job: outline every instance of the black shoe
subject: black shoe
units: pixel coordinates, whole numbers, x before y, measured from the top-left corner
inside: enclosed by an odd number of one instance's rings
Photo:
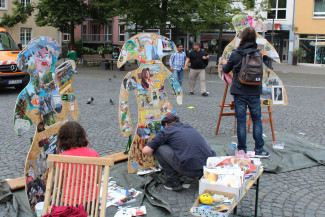
[[[269,158],[270,157],[270,153],[264,150],[260,152],[256,152],[255,155],[256,158]]]
[[[209,92],[206,92],[202,93],[202,96],[208,96],[209,94]]]
[[[165,189],[170,190],[177,191],[182,189],[182,186],[180,182],[178,181],[180,180],[167,179],[166,183],[164,185]]]
[[[188,94],[193,95],[194,95],[194,92],[191,92]]]
[[[185,177],[186,176],[182,177],[181,176],[180,180],[183,181],[182,186],[182,188],[187,189],[191,186],[191,184],[199,180],[202,176],[197,177],[193,178]]]

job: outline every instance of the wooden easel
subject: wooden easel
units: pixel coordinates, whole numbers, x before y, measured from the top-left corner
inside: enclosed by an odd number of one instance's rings
[[[234,130],[234,135],[236,132],[236,121],[235,112],[225,112],[223,111],[225,107],[229,107],[231,110],[235,110],[233,102],[229,103],[230,104],[225,104],[225,102],[228,90],[228,83],[226,83],[226,85],[222,102],[223,103],[219,105],[220,109],[221,107],[219,115],[218,120],[216,131],[216,135],[218,135],[219,127],[220,129],[221,118],[224,116],[233,116],[235,117]],[[274,111],[272,111],[270,106],[267,106],[268,110],[266,111],[262,111],[262,114],[269,114],[269,118],[267,119],[262,119],[262,123],[270,123],[271,127],[272,138],[275,145],[276,141],[274,131],[274,127],[273,123],[272,114]],[[245,122],[248,126],[247,127],[247,133],[251,132],[250,131],[250,125],[253,123],[251,117],[249,110],[246,114],[249,115],[249,120]]]

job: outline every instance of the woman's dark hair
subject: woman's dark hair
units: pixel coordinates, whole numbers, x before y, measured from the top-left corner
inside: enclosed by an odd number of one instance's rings
[[[150,75],[150,71],[149,68],[144,68],[141,73],[141,83],[144,89],[145,88],[149,88],[149,84],[146,78],[145,77],[146,73],[149,73]]]
[[[60,127],[58,134],[58,146],[59,150],[64,151],[66,151],[73,148],[85,147],[89,144],[85,130],[83,128],[78,122],[74,121],[69,121]]]
[[[249,42],[256,42],[256,34],[255,30],[251,27],[248,27],[244,29],[242,33],[241,40],[238,47],[241,47],[244,43]]]

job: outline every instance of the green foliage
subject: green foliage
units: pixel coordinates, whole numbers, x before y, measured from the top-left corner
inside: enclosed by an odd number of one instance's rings
[[[267,11],[269,11],[271,7],[269,0],[260,0],[262,1],[258,3],[260,4],[255,4],[255,0],[241,0],[244,7],[244,10],[253,11],[254,13],[254,15],[253,16],[259,19],[264,20],[267,18],[262,17],[261,13]]]
[[[57,0],[40,0],[36,7],[38,12],[35,17],[36,24],[39,26],[51,26],[57,28],[63,32],[67,32],[71,33],[71,29],[78,25],[82,24],[85,18],[84,16],[87,15],[87,11],[88,7],[86,3],[82,0],[71,0],[67,1]]]
[[[297,49],[292,52],[292,56],[295,57],[301,62],[302,57],[304,54],[304,49],[300,48],[298,49]]]
[[[87,47],[82,47],[82,54],[97,54],[97,51],[94,49]]]
[[[98,54],[102,55],[107,54],[111,54],[113,51],[113,49],[111,45],[109,44],[108,44],[104,46],[99,46],[97,49]]]
[[[99,21],[100,23],[105,24],[106,24],[112,20],[112,17],[120,15],[119,14],[117,9],[116,11],[117,5],[118,7],[117,2],[116,0],[90,0],[91,3],[88,8],[88,15],[92,18]]]
[[[0,26],[4,26],[11,27],[19,23],[25,23],[34,10],[34,5],[32,4],[26,4],[26,7],[25,7],[17,0],[16,0],[12,2],[16,7],[12,9],[12,14],[10,15],[6,13],[5,12],[1,18],[0,25]]]
[[[115,1],[101,0],[92,0],[89,5],[83,0],[40,0],[37,5],[38,12],[35,17],[36,24],[39,26],[52,26],[58,29],[63,32],[70,33],[71,35],[71,43],[74,44],[74,28],[78,25],[82,24],[86,17],[90,17],[93,19],[98,20],[102,23],[107,23],[111,17],[117,15],[117,11],[113,9],[115,6]]]
[[[198,3],[201,1],[197,0],[190,0],[186,1],[178,0],[160,0],[156,1],[138,0],[115,0],[117,3],[117,7],[119,14],[124,14],[127,16],[121,20],[125,22],[129,25],[134,25],[136,31],[153,28],[158,28],[161,30],[161,34],[164,35],[165,34],[167,22],[170,22],[171,25],[191,31],[202,28],[204,23],[194,19]],[[144,14],[148,14],[148,16],[144,16]],[[201,25],[195,25],[199,23]]]

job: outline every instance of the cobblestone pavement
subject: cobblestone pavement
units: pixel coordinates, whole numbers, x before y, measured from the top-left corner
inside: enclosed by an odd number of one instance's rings
[[[128,139],[121,136],[118,121],[118,99],[120,84],[126,72],[102,70],[98,67],[86,67],[78,66],[79,73],[74,78],[74,87],[80,110],[80,116],[79,120],[86,130],[90,141],[90,147],[96,150],[101,156],[123,151]],[[325,117],[323,113],[325,106],[325,70],[320,68],[301,66],[293,67],[288,65],[284,66],[274,66],[286,86],[289,101],[289,105],[285,107],[275,107],[274,120],[276,131],[282,131],[295,134],[301,132],[305,133],[304,138],[325,146],[324,130],[325,126]],[[260,186],[260,196],[258,212],[260,216],[325,216],[325,165],[296,171],[278,174],[264,173],[261,179]],[[21,137],[16,136],[13,129],[12,116],[16,99],[19,92],[11,88],[6,88],[0,90],[0,179],[22,177],[25,159],[30,146],[30,139],[33,135],[36,126],[31,127],[27,134]],[[214,135],[219,111],[218,105],[221,101],[225,85],[215,74],[207,74],[207,88],[210,93],[209,97],[201,97],[198,86],[194,96],[189,96],[188,71],[183,82],[184,95],[183,106],[177,106],[175,100],[171,94],[171,88],[166,84],[168,94],[176,110],[180,115],[183,122],[193,124],[205,137]],[[189,216],[188,212],[198,194],[197,190],[198,186],[194,183],[189,190],[178,192],[161,191],[163,195],[170,203],[175,216]],[[241,203],[237,212],[254,215],[255,191],[251,190]],[[233,118],[223,118],[219,136],[233,136]],[[132,119],[137,121],[137,107],[135,98],[130,94],[130,110]],[[93,104],[87,106],[86,102],[90,96],[96,98]],[[2,204],[0,208],[0,216],[7,215]],[[269,132],[269,126],[264,124],[264,131]],[[110,98],[114,101],[115,105],[109,103]],[[188,109],[189,106],[194,106],[194,109]],[[232,98],[229,94],[228,100]]]

